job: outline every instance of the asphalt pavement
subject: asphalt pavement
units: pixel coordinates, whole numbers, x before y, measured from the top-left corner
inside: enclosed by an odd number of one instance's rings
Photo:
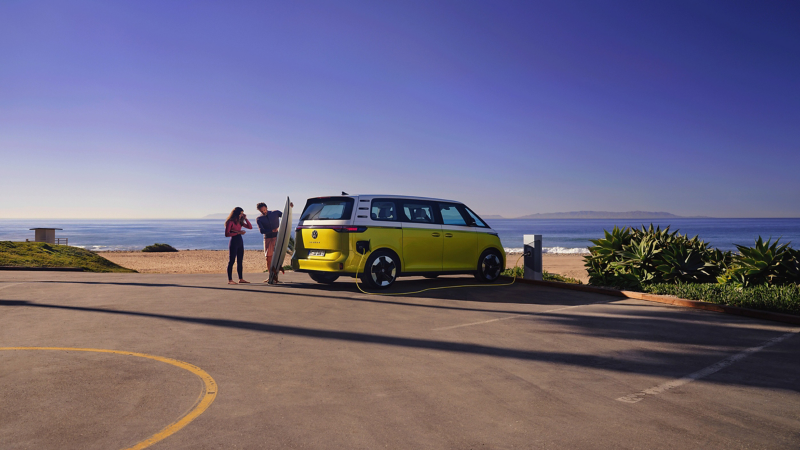
[[[258,448],[351,449],[470,448],[800,448],[800,328],[777,323],[596,294],[519,284],[487,287],[468,277],[400,279],[389,292],[402,295],[366,295],[357,291],[352,280],[343,278],[330,286],[316,284],[303,274],[287,273],[278,287],[258,284],[227,286],[225,275],[104,274],[0,271],[0,449],[112,449],[148,445],[148,439],[166,429],[151,449]],[[208,373],[215,383],[212,397],[198,372]],[[421,288],[470,285],[403,295]],[[180,429],[169,428],[187,414]],[[247,274],[245,278],[261,280],[264,274]]]

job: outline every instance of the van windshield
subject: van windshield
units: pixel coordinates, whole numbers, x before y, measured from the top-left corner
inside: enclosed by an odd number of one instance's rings
[[[308,200],[300,219],[301,221],[310,220],[349,220],[351,217],[354,201],[352,198],[334,198],[312,199]]]

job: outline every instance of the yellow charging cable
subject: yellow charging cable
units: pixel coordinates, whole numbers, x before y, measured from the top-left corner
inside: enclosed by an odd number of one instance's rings
[[[355,283],[358,289],[363,293],[367,295],[406,295],[420,293],[427,291],[446,289],[457,288],[480,287],[500,287],[513,285],[516,279],[516,272],[514,275],[510,283],[496,284],[482,284],[466,285],[444,286],[428,288],[416,291],[397,293],[374,293],[365,291],[359,284],[358,270],[362,264],[367,253],[365,251],[356,269]],[[524,253],[522,253],[516,262],[514,268],[518,267],[518,264],[524,255]]]

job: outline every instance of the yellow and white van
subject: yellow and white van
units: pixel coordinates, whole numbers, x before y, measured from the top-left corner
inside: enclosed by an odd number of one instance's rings
[[[310,198],[306,203],[296,229],[292,266],[295,271],[308,273],[318,283],[332,283],[341,275],[355,276],[357,272],[364,283],[373,288],[387,288],[400,276],[419,276],[434,277],[444,274],[474,274],[480,281],[491,282],[497,280],[505,266],[506,255],[497,234],[476,214],[461,202],[429,198],[386,195],[360,195]]]

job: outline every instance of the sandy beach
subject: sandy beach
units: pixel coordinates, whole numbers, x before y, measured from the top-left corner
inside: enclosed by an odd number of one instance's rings
[[[159,253],[129,252],[99,252],[101,256],[117,264],[127,268],[136,270],[141,273],[195,274],[225,273],[228,262],[228,250],[184,250],[179,252]],[[262,251],[254,250],[246,250],[243,260],[243,269],[245,273],[265,272],[266,267],[266,260]],[[291,255],[286,255],[285,264],[290,264]]]
[[[164,273],[173,274],[206,273],[215,273],[224,274],[227,266],[228,258],[228,250],[187,250],[172,253],[114,252],[101,252],[100,255],[124,267],[136,270],[142,273]],[[543,268],[549,272],[575,278],[587,283],[588,279],[583,263],[583,256],[570,254],[543,254]],[[244,272],[248,273],[261,272],[265,271],[265,260],[263,252],[255,250],[246,250],[244,258]],[[507,266],[512,267],[517,263],[522,264],[518,254],[510,254],[507,258]],[[289,264],[290,256],[286,255],[285,264]]]

